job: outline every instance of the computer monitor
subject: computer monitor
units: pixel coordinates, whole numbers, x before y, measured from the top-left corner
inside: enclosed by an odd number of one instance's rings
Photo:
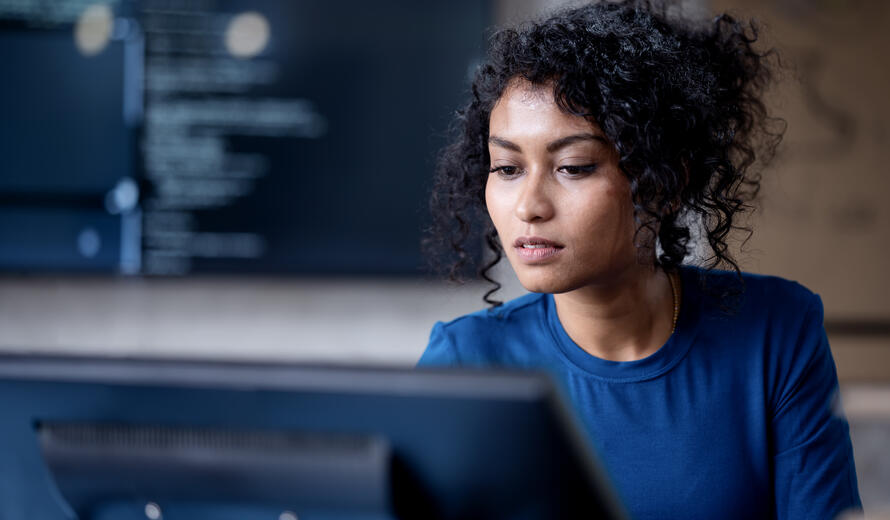
[[[285,520],[422,518],[465,519],[624,518],[624,513],[577,422],[557,387],[543,374],[498,371],[319,366],[279,364],[7,355],[0,356],[0,518],[9,519],[191,520],[196,519]]]
[[[431,220],[427,205],[438,150],[447,144],[450,120],[469,97],[470,77],[482,59],[496,4],[493,0],[366,1],[270,0],[0,0],[0,272],[117,273],[168,277],[193,274],[230,275],[424,277],[426,262],[419,245]],[[468,251],[469,259],[481,262],[481,246]]]

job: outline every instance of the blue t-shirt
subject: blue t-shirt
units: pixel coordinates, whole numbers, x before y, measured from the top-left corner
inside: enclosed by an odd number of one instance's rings
[[[847,509],[860,507],[849,429],[840,409],[835,368],[823,327],[823,310],[820,298],[799,284],[774,277],[746,274],[744,292],[730,314],[711,295],[722,284],[731,283],[736,274],[682,267],[683,300],[675,332],[657,352],[641,360],[626,362],[607,361],[590,355],[574,343],[559,322],[552,294],[528,294],[492,310],[481,311],[435,326],[419,366],[508,367],[549,370],[564,388],[631,517],[638,519],[831,519]],[[699,276],[708,276],[707,291],[700,289]]]

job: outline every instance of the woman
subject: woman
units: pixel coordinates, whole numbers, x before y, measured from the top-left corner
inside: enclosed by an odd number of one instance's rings
[[[469,245],[483,236],[494,255],[482,276],[505,254],[529,295],[502,304],[484,296],[493,307],[434,327],[420,365],[537,368],[550,370],[567,391],[632,518],[833,518],[843,511],[860,506],[847,424],[837,409],[837,376],[822,325],[823,311],[819,297],[792,281],[741,273],[726,247],[730,234],[760,186],[757,171],[768,160],[781,138],[780,124],[768,116],[760,95],[771,78],[771,54],[755,51],[756,30],[724,15],[702,25],[676,19],[647,2],[602,2],[566,11],[539,23],[496,33],[487,59],[475,76],[470,104],[459,114],[460,135],[441,157],[433,202],[437,223],[432,236],[458,254],[452,275],[463,270]],[[681,265],[691,252],[690,228],[699,227],[712,255],[705,268]]]

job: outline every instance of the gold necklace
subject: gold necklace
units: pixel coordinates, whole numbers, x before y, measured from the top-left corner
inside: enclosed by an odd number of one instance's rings
[[[673,334],[676,328],[679,314],[681,299],[679,275],[676,271],[666,272],[671,287],[673,302],[673,313],[671,334]]]

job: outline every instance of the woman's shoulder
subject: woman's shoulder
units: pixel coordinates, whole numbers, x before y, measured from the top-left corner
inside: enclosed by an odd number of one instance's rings
[[[703,291],[704,298],[737,294],[740,298],[737,302],[739,312],[767,311],[772,312],[786,310],[804,311],[814,306],[821,308],[821,300],[817,294],[799,282],[774,275],[745,272],[739,274],[733,271],[719,270],[708,270],[694,266],[683,266],[684,276],[687,280],[695,285],[695,289]]]
[[[731,271],[704,270],[697,268],[684,268],[684,275],[701,275],[704,279],[690,276],[688,286],[691,299],[689,308],[694,319],[696,333],[701,340],[720,345],[731,351],[773,360],[776,367],[786,367],[798,360],[807,358],[813,349],[819,349],[824,335],[824,313],[821,297],[800,283],[778,276],[743,272],[740,279],[738,273]]]
[[[437,322],[433,327],[427,348],[420,360],[418,365],[482,365],[505,361],[501,358],[509,355],[510,346],[514,343],[511,339],[527,338],[529,334],[541,334],[540,325],[545,316],[547,301],[547,294],[529,293],[490,309],[485,309],[464,315],[446,322]]]
[[[758,359],[767,359],[776,372],[786,372],[828,349],[824,334],[824,313],[821,299],[817,294],[798,282],[777,276],[742,272],[740,285],[739,275],[731,271],[708,271],[696,268],[686,268],[684,274],[698,274],[706,277],[702,285],[690,285],[692,293],[700,295],[696,321],[699,338],[714,345],[722,345],[731,351],[747,353]],[[734,300],[710,301],[720,297],[721,290],[727,287],[742,290]]]
[[[459,317],[447,322],[440,322],[444,328],[457,331],[466,330],[476,331],[480,328],[502,327],[505,323],[524,320],[530,314],[535,314],[542,311],[547,295],[539,293],[529,293],[508,301],[496,307],[476,311]]]

